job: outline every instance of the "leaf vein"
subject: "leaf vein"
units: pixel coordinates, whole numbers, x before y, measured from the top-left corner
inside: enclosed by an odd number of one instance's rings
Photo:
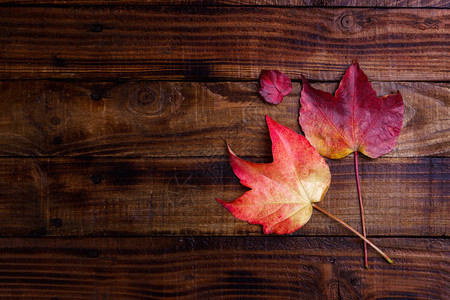
[[[311,97],[314,101],[319,110],[325,118],[329,123],[331,126],[339,135],[347,144],[350,148],[354,148],[353,147],[343,135],[335,126],[331,120],[330,120],[317,101],[314,97]]]

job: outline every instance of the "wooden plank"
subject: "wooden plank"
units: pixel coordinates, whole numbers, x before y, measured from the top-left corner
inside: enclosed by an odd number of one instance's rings
[[[358,57],[371,79],[381,81],[448,81],[450,36],[448,31],[450,10],[436,9],[354,9],[242,7],[154,6],[130,7],[98,7],[94,10],[88,7],[5,7],[0,12],[0,79],[64,78],[91,79],[136,78],[158,80],[196,80],[215,79],[256,80],[262,69],[281,69],[294,79],[299,79],[302,73],[315,80],[338,80],[354,58]]]
[[[265,103],[258,94],[258,84],[254,82],[196,83],[176,82],[83,83],[78,82],[26,81],[0,81],[0,156],[96,156],[173,157],[226,155],[225,139],[229,142],[240,156],[270,156],[270,142],[264,116],[268,115],[288,127],[299,130],[298,118],[300,83],[294,83],[293,91],[281,104],[276,106]],[[449,83],[431,83],[413,82],[385,83],[376,82],[372,84],[380,96],[397,90],[401,92],[405,101],[405,113],[404,124],[397,146],[387,157],[448,156],[450,152]],[[334,93],[337,83],[319,83],[314,86]]]
[[[43,181],[45,176],[37,166],[38,164],[28,159],[23,161],[5,159],[0,164],[0,209],[1,227],[0,236],[17,234],[22,235],[37,236],[45,234],[47,225],[46,214],[46,201],[43,202],[44,198],[43,189]]]
[[[329,6],[334,7],[340,6],[349,7],[388,7],[421,8],[425,7],[436,8],[450,8],[450,2],[447,0],[367,0],[363,1],[357,0],[270,0],[164,0],[99,0],[0,0],[0,4],[21,5],[110,5],[167,5],[205,6],[207,5],[212,6],[216,5],[221,6],[225,5],[234,6],[285,6],[289,7],[304,6],[320,6],[325,7]]]
[[[369,250],[370,270],[363,269],[359,240],[354,238],[318,237],[210,238],[193,237],[179,238],[152,237],[148,238],[94,238],[0,239],[0,285],[0,297],[10,299],[191,299],[375,299],[446,299],[450,297],[448,286],[449,276],[448,239],[386,238],[373,239],[396,261],[390,266]]]
[[[216,197],[226,200],[232,200],[246,191],[232,171],[227,158],[151,159],[78,159],[56,158],[52,159],[2,158],[0,162],[2,173],[0,177],[0,198],[2,202],[0,213],[0,236],[46,235],[53,236],[199,235],[219,236],[226,235],[262,235],[261,227],[235,219],[229,212],[215,201]],[[368,235],[387,236],[436,236],[447,235],[450,227],[449,206],[449,158],[381,158],[374,160],[361,158],[360,169]],[[329,161],[332,175],[332,184],[321,205],[359,230],[360,218],[354,173],[353,158]],[[346,229],[318,212],[314,212],[312,220],[294,235],[352,235]],[[269,161],[269,159],[253,159],[253,161]]]

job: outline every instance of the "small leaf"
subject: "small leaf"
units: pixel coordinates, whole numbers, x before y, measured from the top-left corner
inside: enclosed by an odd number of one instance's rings
[[[220,203],[228,209],[236,218],[247,221],[252,224],[261,224],[265,233],[285,234],[294,232],[307,223],[311,216],[313,208],[313,203],[321,201],[330,185],[331,175],[327,163],[304,137],[292,130],[277,123],[267,116],[266,120],[268,125],[272,142],[273,163],[254,163],[238,158],[228,147],[231,165],[236,176],[240,178],[242,184],[252,189],[230,203],[217,199]]]
[[[335,159],[342,158],[353,152],[358,151],[372,158],[376,158],[392,150],[395,145],[402,126],[404,110],[402,96],[398,93],[377,97],[368,79],[355,60],[346,72],[334,96],[329,93],[312,88],[307,79],[303,77],[303,88],[300,101],[301,105],[299,122],[306,137],[323,156]]]
[[[260,95],[268,102],[274,104],[278,104],[282,102],[283,96],[287,96],[292,90],[292,85],[291,81],[288,76],[282,73],[277,70],[262,70],[260,78],[260,82],[261,86],[259,90]]]

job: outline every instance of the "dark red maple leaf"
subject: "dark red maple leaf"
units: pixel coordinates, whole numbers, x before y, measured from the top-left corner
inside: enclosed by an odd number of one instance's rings
[[[357,155],[358,151],[372,158],[376,158],[392,150],[396,143],[402,126],[404,110],[403,100],[400,93],[395,93],[378,98],[368,79],[355,60],[346,72],[334,96],[329,93],[312,88],[307,79],[302,76],[303,88],[300,101],[301,105],[299,122],[306,137],[321,155],[334,159],[342,158],[355,151],[355,167],[357,186],[361,212],[363,235],[366,236],[363,205],[360,186]],[[367,268],[367,247],[364,243],[365,264]]]
[[[323,156],[335,159],[342,158],[353,152],[358,151],[372,158],[376,158],[392,150],[395,145],[402,126],[404,108],[401,93],[396,93],[381,97],[377,97],[368,79],[355,60],[345,74],[334,96],[329,93],[315,89],[310,85],[307,79],[303,77],[303,89],[301,95],[301,105],[299,122],[307,138]]]

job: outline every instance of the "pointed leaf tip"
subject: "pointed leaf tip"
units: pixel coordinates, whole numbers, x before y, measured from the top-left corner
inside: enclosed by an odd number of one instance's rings
[[[266,122],[269,128],[276,122],[270,117],[271,116],[266,115]]]
[[[230,158],[235,157],[237,157],[233,150],[231,148],[229,144],[227,142],[227,150],[230,157]]]
[[[305,89],[309,90],[313,88],[311,86],[309,82],[309,81],[305,76],[301,75],[302,83],[302,93],[304,89]]]
[[[226,202],[218,198],[215,198],[216,201],[223,205],[227,203]]]

